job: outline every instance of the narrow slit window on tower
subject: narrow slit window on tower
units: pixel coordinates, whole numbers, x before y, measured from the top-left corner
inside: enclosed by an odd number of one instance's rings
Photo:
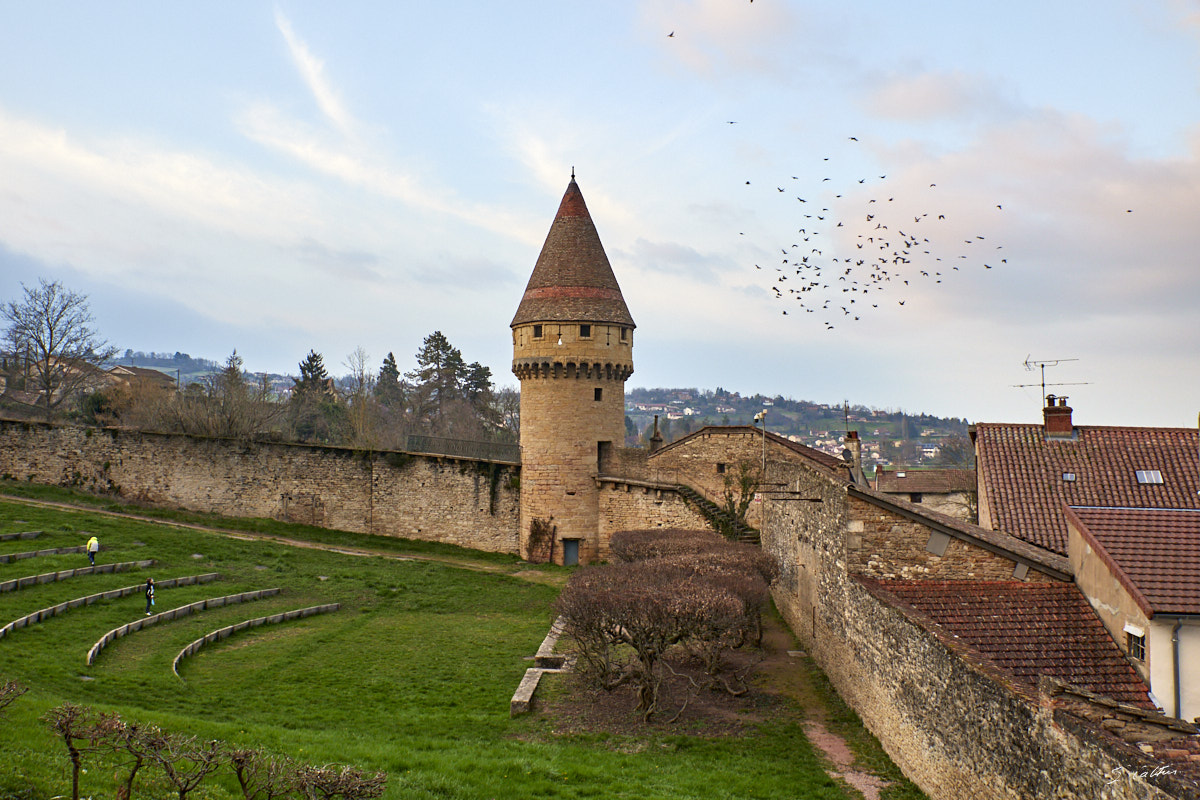
[[[591,339],[591,324],[580,324],[580,339]]]
[[[628,335],[629,329],[625,327],[621,327],[621,333],[620,338],[622,342],[628,341]]]
[[[602,388],[597,386],[594,390],[594,401],[602,401]]]
[[[539,324],[535,324],[533,327],[533,338],[538,339],[543,338],[543,326]]]

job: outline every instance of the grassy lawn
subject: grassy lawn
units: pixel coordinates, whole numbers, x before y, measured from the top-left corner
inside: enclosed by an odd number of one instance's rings
[[[372,547],[383,555],[363,556],[287,546],[268,539],[243,539],[155,522],[20,504],[0,499],[0,533],[42,529],[36,540],[0,542],[0,554],[80,544],[95,533],[103,546],[98,562],[156,559],[152,569],[80,577],[0,595],[0,625],[40,608],[115,587],[213,571],[222,574],[218,582],[158,591],[156,612],[209,597],[278,586],[284,591],[273,598],[213,610],[131,634],[110,644],[93,667],[84,665],[87,651],[106,631],[143,616],[142,594],[79,608],[0,639],[0,679],[16,679],[32,689],[0,717],[0,798],[47,800],[70,791],[65,749],[38,718],[66,700],[181,733],[279,752],[310,763],[345,763],[389,773],[387,798],[712,798],[839,798],[852,796],[828,778],[795,721],[765,722],[750,735],[721,739],[653,733],[634,735],[557,735],[545,717],[509,719],[508,702],[547,629],[562,568],[543,568],[551,582],[525,580],[512,575],[530,568],[515,559],[444,546],[375,538],[273,522],[203,518],[208,525],[349,547]],[[208,646],[173,675],[170,662],[182,647],[205,633],[243,619],[328,602],[343,604],[336,613],[249,631]],[[36,558],[0,565],[0,580],[87,565],[83,554]],[[92,760],[83,778],[82,796],[113,797],[114,766]],[[220,799],[240,796],[227,769],[190,797]],[[148,768],[137,797],[166,797]],[[81,496],[39,489],[40,498],[78,501]],[[174,522],[197,522],[199,515],[162,514]]]

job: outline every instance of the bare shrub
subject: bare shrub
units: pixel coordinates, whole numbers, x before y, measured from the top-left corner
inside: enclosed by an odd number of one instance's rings
[[[0,684],[0,711],[2,711],[8,706],[28,691],[28,687],[24,686],[15,680],[8,680]]]
[[[296,773],[296,785],[302,796],[308,800],[329,800],[338,797],[348,800],[357,800],[361,798],[373,798],[381,796],[386,788],[387,777],[386,773],[369,773],[352,766],[342,765],[328,765],[320,766],[306,765],[299,768]]]
[[[300,769],[295,762],[284,756],[274,756],[255,749],[236,749],[229,752],[229,760],[245,800],[273,800],[291,795],[297,788],[298,776]]]
[[[179,800],[186,800],[188,794],[199,786],[207,776],[219,767],[227,755],[221,741],[213,740],[203,742],[196,737],[163,732],[156,728],[148,728],[141,731],[137,738],[139,746],[144,749],[145,758],[159,767],[177,793]]]
[[[723,545],[727,541],[720,535],[710,530],[668,529],[650,529],[620,531],[612,534],[609,551],[626,563],[667,556],[695,553]]]

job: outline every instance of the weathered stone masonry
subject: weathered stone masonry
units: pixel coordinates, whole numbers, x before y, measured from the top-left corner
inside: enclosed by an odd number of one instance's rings
[[[365,533],[444,542],[494,552],[518,553],[519,466],[473,460],[278,443],[247,443],[182,435],[80,428],[0,420],[0,474],[10,478],[111,493],[149,503],[225,515],[272,518]]]

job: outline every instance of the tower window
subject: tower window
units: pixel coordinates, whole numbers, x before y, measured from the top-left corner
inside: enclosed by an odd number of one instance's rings
[[[621,333],[620,338],[622,342],[628,341],[628,335],[629,329],[625,327],[621,327]]]
[[[580,324],[580,339],[589,339],[591,336],[591,324]]]
[[[594,401],[602,401],[602,388],[597,386],[594,390]]]
[[[718,474],[724,474],[726,471],[726,464],[724,463],[718,462],[716,466],[716,470]]]
[[[543,326],[540,324],[535,324],[533,327],[533,338],[539,339],[543,338]]]

